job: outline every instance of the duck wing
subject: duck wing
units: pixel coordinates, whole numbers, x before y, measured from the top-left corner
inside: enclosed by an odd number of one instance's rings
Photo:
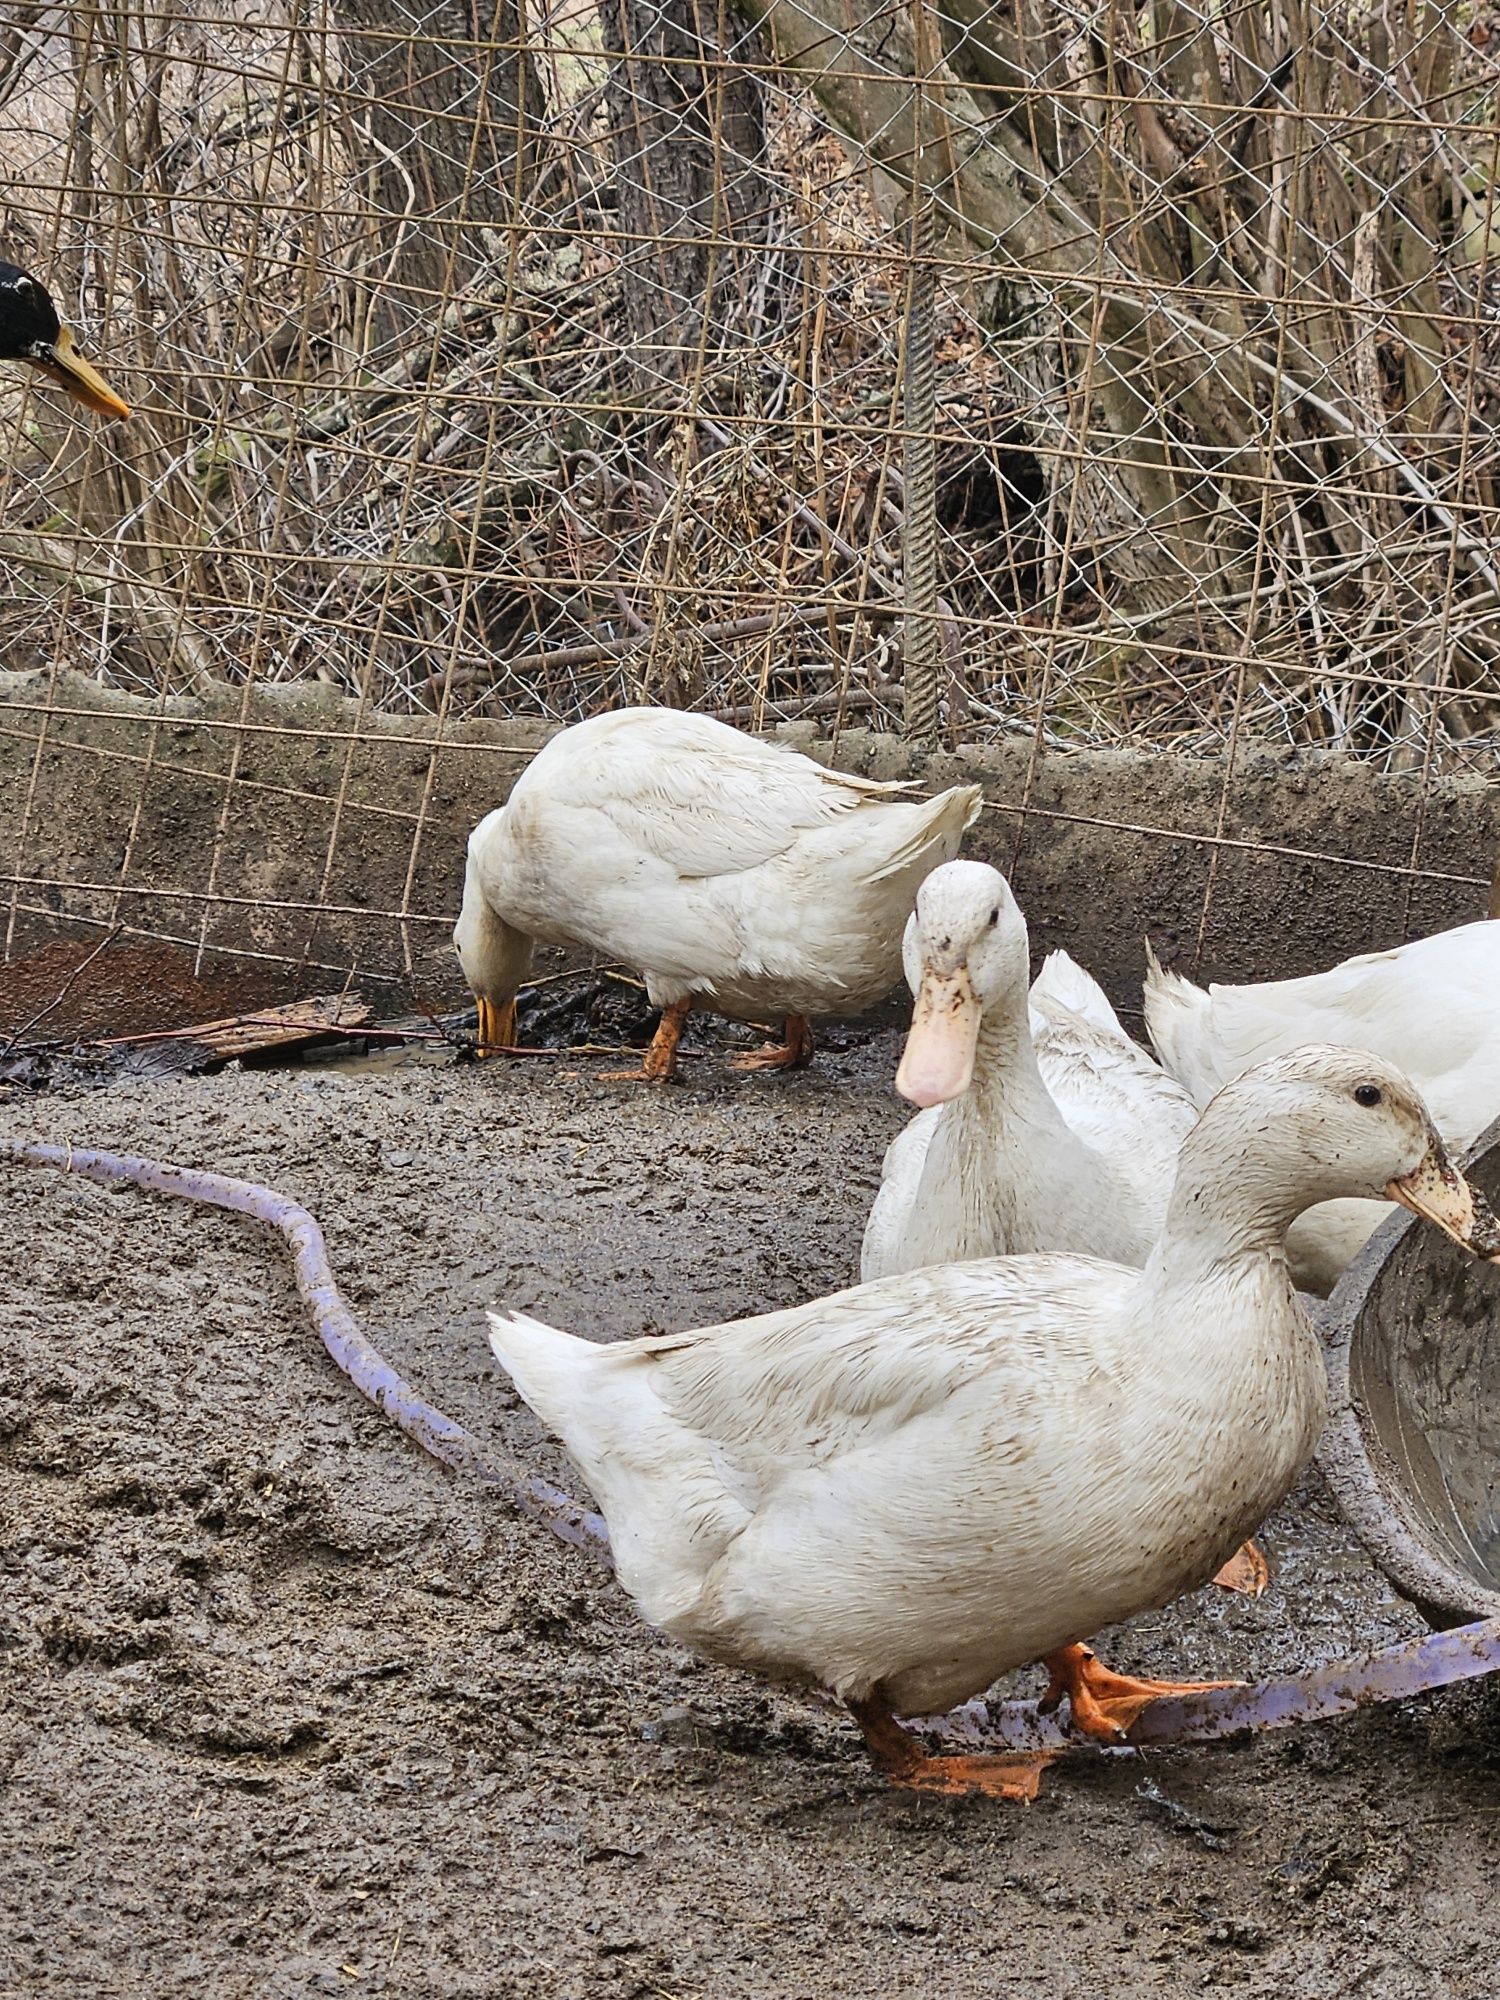
[[[829,826],[911,788],[831,771],[786,746],[769,743],[698,716],[662,710],[637,715],[631,728],[602,733],[581,747],[552,788],[553,800],[590,806],[606,815],[617,838],[670,865],[681,878],[691,880],[745,872],[790,852],[804,835]]]
[[[991,1466],[984,1493],[1022,1467],[1045,1435],[1065,1457],[1075,1452],[1079,1411],[1121,1409],[1140,1353],[1128,1312],[1140,1274],[1080,1257],[994,1259],[905,1274],[787,1311],[682,1334],[607,1345],[586,1341],[520,1315],[490,1315],[492,1346],[521,1393],[578,1463],[608,1520],[620,1580],[650,1620],[715,1651],[714,1633],[735,1628],[739,1615],[722,1600],[742,1537],[756,1537],[748,1581],[757,1601],[789,1548],[793,1572],[807,1560],[808,1535],[821,1536],[847,1511],[853,1533],[895,1481],[925,1480],[936,1520],[963,1506],[975,1466]],[[904,1535],[920,1542],[924,1524],[903,1506]],[[746,1656],[738,1641],[726,1656]]]
[[[1034,1401],[1055,1398],[1060,1384],[1107,1367],[1112,1344],[1106,1335],[1138,1273],[1080,1256],[989,1259],[931,1268],[860,1286],[803,1307],[700,1332],[637,1343],[662,1412],[708,1445],[727,1495],[748,1515],[767,1504],[784,1482],[827,1468],[845,1454],[895,1440],[906,1427],[938,1411],[957,1417],[973,1401],[1001,1411],[1005,1429],[1023,1437]]]

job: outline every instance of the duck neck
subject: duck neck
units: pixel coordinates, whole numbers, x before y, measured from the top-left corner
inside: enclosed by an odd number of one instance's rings
[[[1247,1525],[1277,1499],[1316,1439],[1326,1415],[1326,1373],[1320,1342],[1297,1297],[1284,1248],[1285,1230],[1302,1203],[1257,1163],[1252,1134],[1233,1124],[1217,1133],[1206,1116],[1184,1145],[1164,1225],[1149,1255],[1136,1292],[1137,1323],[1181,1397],[1200,1399],[1206,1416],[1198,1446],[1201,1466],[1209,1467],[1225,1442],[1238,1455],[1253,1435],[1279,1442],[1279,1470],[1247,1514]]]
[[[533,939],[492,911],[488,911],[483,940],[483,962],[491,996],[506,1001],[513,997],[527,976],[533,953]]]
[[[1210,1116],[1203,1118],[1184,1143],[1164,1224],[1147,1267],[1162,1278],[1192,1280],[1212,1269],[1260,1263],[1279,1280],[1286,1275],[1285,1237],[1290,1224],[1314,1196],[1262,1168],[1243,1130]]]
[[[1097,1179],[1101,1167],[1096,1155],[1074,1134],[1048,1089],[1037,1061],[1024,987],[1017,1003],[988,1007],[981,1020],[972,1085],[954,1108],[979,1131],[1005,1133],[1011,1144],[1028,1144],[1037,1160],[1062,1162],[1071,1184]]]
[[[455,943],[466,979],[475,994],[501,1007],[513,997],[528,974],[533,950],[532,938],[506,921],[492,906],[483,890],[479,873],[471,861],[467,872],[462,906],[455,933]]]

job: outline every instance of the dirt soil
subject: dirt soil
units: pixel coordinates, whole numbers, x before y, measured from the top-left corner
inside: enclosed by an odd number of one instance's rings
[[[1154,1756],[1086,1751],[1052,1771],[1034,1807],[911,1799],[882,1788],[849,1725],[814,1702],[696,1662],[646,1631],[598,1569],[424,1458],[357,1397],[311,1335],[277,1238],[218,1212],[7,1166],[0,1322],[0,1995],[285,2000],[318,1994],[692,2000],[1169,1994],[1491,1996],[1500,1934],[1491,1860],[1500,1776],[1500,1694],[1481,1685],[1336,1724]],[[0,1131],[119,1146],[268,1181],[314,1208],[352,1308],[390,1359],[463,1422],[576,1490],[577,1480],[495,1375],[481,1309],[500,1299],[602,1338],[689,1326],[805,1299],[849,1279],[884,1142],[900,1121],[888,1088],[895,1040],[884,1031],[791,1078],[735,1078],[711,1055],[665,1092],[598,1082],[577,1062],[239,1072],[8,1101]],[[1232,1676],[1309,1662],[1417,1629],[1308,1483],[1264,1536],[1277,1575],[1258,1605],[1213,1592],[1104,1640],[1125,1667]]]

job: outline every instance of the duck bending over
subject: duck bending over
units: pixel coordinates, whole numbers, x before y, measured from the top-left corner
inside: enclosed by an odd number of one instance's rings
[[[1311,1048],[1254,1069],[1218,1094],[1186,1141],[1162,1233],[1142,1270],[1066,1255],[993,1259],[908,1272],[785,1311],[682,1334],[597,1345],[518,1314],[491,1314],[493,1350],[532,1409],[562,1439],[607,1517],[620,1579],[646,1619],[704,1655],[779,1679],[824,1684],[846,1703],[890,1782],[920,1790],[1032,1796],[1044,1757],[928,1756],[897,1719],[962,1703],[1011,1669],[1040,1659],[1084,1733],[1113,1739],[1170,1684],[1109,1674],[1089,1651],[1088,1635],[1200,1586],[1290,1488],[1314,1446],[1327,1406],[1322,1351],[1294,1291],[1281,1242],[1291,1217],[1317,1199],[1388,1194],[1427,1216],[1479,1255],[1500,1252],[1500,1228],[1451,1165],[1416,1093],[1389,1064],[1344,1050]]]
[[[953,856],[982,803],[979,787],[954,788],[935,798],[911,798],[909,787],[830,771],[806,756],[697,714],[637,707],[593,718],[554,736],[517,781],[506,804],[480,822],[469,840],[463,902],[453,941],[478,1006],[481,1045],[509,1045],[515,1036],[514,996],[527,973],[535,941],[582,944],[641,971],[662,1021],[636,1076],[659,1082],[672,1076],[682,1027],[695,1004],[739,1020],[785,1019],[784,1042],[738,1059],[740,1068],[788,1068],[811,1059],[813,1016],[859,1014],[884,995],[900,975],[900,926],[926,873]]]

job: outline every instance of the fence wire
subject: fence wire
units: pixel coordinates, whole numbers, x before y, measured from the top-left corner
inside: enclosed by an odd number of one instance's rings
[[[1230,753],[1247,741],[1336,750],[1426,777],[1495,765],[1500,639],[1497,21],[1478,0],[1106,0],[896,0],[95,0],[13,6],[0,28],[0,248],[43,277],[137,413],[131,425],[86,428],[19,372],[0,383],[0,645],[8,667],[71,668],[146,695],[318,680],[381,712],[572,719],[630,700],[686,704],[753,727],[790,717],[901,728],[908,599],[905,472],[933,467],[940,723],[953,743],[997,737]],[[915,339],[936,367],[930,427],[913,440],[907,361]]]

